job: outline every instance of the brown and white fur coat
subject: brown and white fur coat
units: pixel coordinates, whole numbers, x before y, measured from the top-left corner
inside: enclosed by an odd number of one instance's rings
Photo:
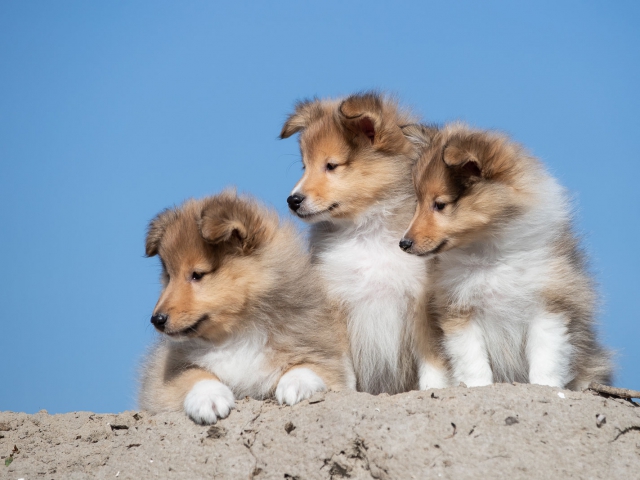
[[[394,100],[376,93],[355,94],[341,100],[314,100],[299,102],[283,127],[280,138],[286,138],[298,132],[304,172],[288,199],[289,206],[299,218],[311,224],[310,243],[314,259],[324,278],[330,299],[340,307],[346,316],[349,344],[359,390],[375,394],[386,392],[392,394],[417,388],[442,387],[447,385],[446,369],[429,330],[425,308],[427,273],[425,260],[402,253],[397,245],[415,210],[415,195],[410,175],[416,147],[403,136],[400,126],[415,122],[414,117],[398,107]],[[415,328],[422,329],[422,334],[416,336]]]
[[[293,226],[279,220],[277,214],[249,198],[236,196],[232,190],[200,200],[190,200],[180,207],[163,211],[150,224],[146,242],[146,254],[161,258],[163,289],[150,321],[164,335],[146,358],[143,370],[139,402],[142,408],[153,412],[182,409],[197,423],[213,423],[229,414],[235,399],[249,396],[260,399],[274,395],[280,403],[294,404],[318,391],[329,389],[355,388],[355,379],[347,351],[345,326],[328,304],[321,277],[311,263],[303,242]]]
[[[476,386],[499,382],[525,382],[583,390],[591,381],[609,383],[611,375],[610,355],[597,341],[594,323],[596,295],[572,226],[570,205],[565,190],[547,172],[541,163],[503,135],[472,129],[456,122],[439,129],[415,125],[404,128],[405,134],[424,149],[413,171],[419,205],[400,245],[405,251],[431,259],[430,318],[443,330],[443,344],[450,363],[454,381]]]

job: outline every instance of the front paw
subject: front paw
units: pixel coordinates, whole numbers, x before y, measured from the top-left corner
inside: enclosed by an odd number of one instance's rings
[[[283,375],[278,384],[275,395],[277,400],[281,404],[285,403],[290,406],[310,397],[317,392],[326,390],[326,386],[322,379],[314,372],[308,368],[294,368]]]
[[[224,418],[228,416],[231,409],[235,407],[234,396],[231,390],[224,384],[216,380],[203,380],[196,383],[189,392],[184,401],[184,408],[185,412],[194,422],[202,425],[215,424],[219,418]]]
[[[472,387],[479,387],[488,386],[493,384],[493,379],[485,376],[486,377],[471,377],[464,379],[459,380],[458,384],[463,383],[467,387],[471,388]]]
[[[548,386],[558,388],[564,388],[565,383],[559,375],[555,376],[550,374],[545,375],[541,374],[530,373],[529,378],[529,383],[534,384]]]
[[[446,388],[449,384],[449,380],[446,371],[443,369],[426,362],[420,363],[419,372],[419,390],[426,390],[432,388]]]

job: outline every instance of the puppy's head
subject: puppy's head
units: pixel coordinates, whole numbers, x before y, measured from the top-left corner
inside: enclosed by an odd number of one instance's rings
[[[151,220],[146,241],[146,256],[159,255],[162,265],[162,277],[163,289],[152,316],[151,321],[158,330],[174,338],[199,337],[214,341],[221,340],[241,327],[242,314],[261,290],[264,280],[257,254],[270,239],[277,225],[277,219],[268,211],[259,209],[252,201],[237,197],[234,192],[227,192],[198,201],[189,201],[179,208],[166,210]]]
[[[488,236],[521,212],[527,200],[517,188],[522,178],[522,153],[520,148],[503,137],[492,133],[474,131],[459,124],[455,124],[435,133],[417,125],[406,126],[403,131],[411,141],[422,145],[423,151],[414,168],[414,182],[418,203],[414,217],[400,244],[400,248],[410,253],[421,255],[437,254],[457,247],[461,247]]]
[[[394,101],[376,93],[365,93],[351,96],[342,101],[314,100],[300,102],[284,124],[280,137],[286,138],[300,131],[300,144],[304,173],[287,199],[290,209],[303,219],[310,222],[338,219],[354,219],[375,203],[397,193],[398,188],[409,182],[410,156],[415,149],[404,136],[400,128],[403,123],[411,123],[412,119],[398,108]]]

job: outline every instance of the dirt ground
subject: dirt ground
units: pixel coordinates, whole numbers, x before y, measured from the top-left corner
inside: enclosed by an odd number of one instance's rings
[[[58,415],[0,412],[0,479],[75,479],[94,478],[143,479],[150,478],[311,479],[374,478],[379,479],[464,478],[555,479],[585,478],[640,479],[640,406],[629,401],[599,396],[591,392],[573,392],[538,386],[502,384],[479,388],[456,388],[375,396],[362,393],[330,393],[318,395],[293,407],[281,407],[271,401],[240,400],[231,415],[211,428],[195,425],[181,413],[150,415],[142,411],[107,414],[80,412]]]

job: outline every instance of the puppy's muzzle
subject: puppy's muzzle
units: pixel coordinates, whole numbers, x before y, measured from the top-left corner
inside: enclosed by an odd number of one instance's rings
[[[305,198],[303,195],[297,194],[293,194],[295,195],[292,195],[287,198],[287,202],[290,209],[294,211],[297,211],[300,207]]]
[[[399,247],[404,251],[406,252],[407,251],[413,246],[413,241],[410,239],[405,238],[401,239],[399,243]]]
[[[161,313],[157,314],[156,314],[151,317],[151,323],[160,331],[164,331],[166,323],[167,323],[168,319],[168,315]]]

